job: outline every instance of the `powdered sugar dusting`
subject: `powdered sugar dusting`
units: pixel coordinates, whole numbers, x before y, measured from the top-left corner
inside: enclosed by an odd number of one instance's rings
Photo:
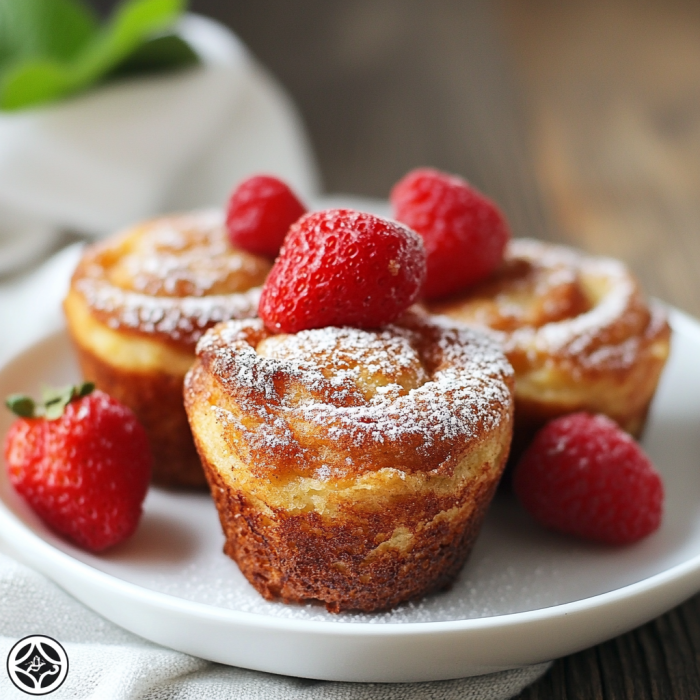
[[[185,298],[157,297],[122,290],[94,279],[84,279],[76,282],[76,288],[84,297],[93,311],[107,315],[106,324],[113,329],[126,328],[165,335],[172,340],[194,345],[201,336],[205,329],[220,321],[236,318],[254,317],[257,312],[261,289],[257,287],[242,293]]]
[[[605,289],[599,301],[587,312],[562,322],[545,324],[540,330],[537,341],[556,352],[566,348],[573,354],[584,352],[592,339],[599,337],[603,329],[617,322],[630,306],[637,287],[633,279],[623,264],[617,261],[603,258],[597,259],[588,258],[583,273],[600,280]]]
[[[153,296],[199,297],[225,291],[241,291],[240,286],[248,287],[249,277],[258,278],[267,272],[268,265],[259,258],[231,247],[219,212],[203,212],[198,214],[156,220],[141,229],[138,236],[132,239],[128,250],[114,265],[130,289]],[[109,273],[113,280],[116,276],[113,268]]]
[[[349,327],[335,328],[330,332],[325,328],[301,332],[295,335],[274,336],[261,342],[256,349],[257,355],[291,362],[294,366],[311,373],[319,373],[333,386],[351,392],[358,388],[367,400],[378,394],[385,397],[403,393],[428,381],[418,353],[411,343],[407,333],[402,334],[398,327],[379,331],[374,333]]]
[[[199,212],[193,214],[157,219],[89,249],[74,276],[73,287],[81,294],[96,317],[113,329],[126,329],[160,337],[170,342],[193,346],[206,328],[226,319],[254,317],[257,313],[262,283],[270,267],[269,261],[232,248],[228,242],[220,212]]]
[[[518,302],[522,303],[523,285],[532,284],[532,304],[540,305],[546,317],[548,297],[557,285],[576,285],[582,297],[590,301],[584,312],[541,324],[526,322],[511,331],[494,330],[494,334],[503,345],[507,355],[521,354],[534,361],[537,356],[553,361],[574,362],[578,371],[626,370],[634,366],[649,341],[647,329],[652,325],[652,316],[635,279],[623,263],[612,259],[588,256],[576,250],[526,239],[511,241],[507,255],[508,259],[528,261],[534,272],[524,279],[505,280],[500,287],[496,281],[495,303],[508,305],[509,293],[517,294]],[[460,302],[456,302],[452,308],[458,315]],[[449,305],[441,311],[450,315]],[[542,282],[542,288],[537,287],[537,279]],[[463,303],[468,307],[470,302],[468,297]],[[547,274],[533,274],[537,270]]]
[[[359,447],[367,455],[384,452],[389,448],[401,458],[400,449],[410,452],[410,460],[430,465],[435,448],[469,440],[494,428],[510,414],[512,400],[509,381],[513,371],[495,342],[478,332],[433,320],[412,318],[409,322],[391,325],[377,331],[331,327],[301,332],[293,336],[269,336],[259,320],[233,321],[211,330],[199,343],[197,353],[230,394],[240,412],[256,416],[262,421],[253,428],[242,430],[242,439],[250,445],[295,446],[303,451],[308,448],[305,437],[322,435],[331,444]]]

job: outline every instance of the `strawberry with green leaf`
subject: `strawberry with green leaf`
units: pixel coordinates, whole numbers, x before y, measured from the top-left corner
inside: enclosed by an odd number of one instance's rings
[[[19,417],[12,425],[5,439],[5,455],[10,481],[17,491],[48,526],[87,550],[101,551],[128,538],[138,526],[150,478],[152,459],[146,433],[129,409],[103,392],[95,391],[92,383],[44,391],[43,402],[37,404],[29,396],[14,394],[7,398],[7,406]]]

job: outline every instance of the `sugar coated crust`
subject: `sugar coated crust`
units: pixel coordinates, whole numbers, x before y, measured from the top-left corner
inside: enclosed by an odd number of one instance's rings
[[[224,319],[256,316],[261,286],[272,264],[268,260],[233,248],[228,241],[221,213],[208,211],[159,218],[141,224],[87,248],[74,273],[64,308],[84,376],[133,409],[147,431],[154,454],[153,481],[166,486],[201,487],[207,486],[192,439],[182,402],[182,380],[193,361],[195,344],[206,330]]]
[[[207,333],[197,345],[198,359],[185,379],[185,406],[226,537],[225,552],[236,560],[247,579],[268,599],[321,601],[331,610],[382,610],[449,585],[464,564],[506,461],[512,430],[512,369],[497,345],[483,333],[409,313],[400,322],[375,330],[330,327],[285,335],[270,334],[259,319],[224,322]]]
[[[607,415],[636,437],[642,433],[649,405],[670,350],[670,330],[664,309],[657,304],[647,302],[637,281],[624,264],[616,260],[591,256],[570,248],[527,239],[517,239],[510,242],[501,269],[486,282],[461,294],[428,305],[428,311],[474,326],[490,329],[503,347],[516,373],[516,413],[514,453],[518,453],[545,422],[559,415],[582,410]]]

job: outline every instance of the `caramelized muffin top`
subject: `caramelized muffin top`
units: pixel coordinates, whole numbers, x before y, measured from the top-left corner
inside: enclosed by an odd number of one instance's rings
[[[256,316],[260,289],[271,267],[270,260],[231,247],[220,212],[198,212],[189,214],[159,218],[139,225],[117,236],[88,248],[73,277],[72,288],[81,295],[96,318],[113,329],[144,335],[184,348],[193,348],[203,331],[221,320]]]
[[[503,346],[517,372],[547,363],[573,367],[580,376],[595,376],[601,373],[626,373],[654,343],[667,343],[670,332],[663,309],[646,303],[637,280],[622,263],[612,259],[589,256],[569,248],[526,239],[510,241],[503,265],[488,281],[451,298],[430,304],[429,310],[469,324],[492,329]]]
[[[495,342],[482,333],[409,313],[399,322],[372,331],[333,326],[289,335],[272,335],[258,319],[226,322],[209,331],[197,345],[198,361],[185,381],[186,402],[209,401],[232,449],[247,452],[244,461],[255,474],[286,473],[338,477],[390,467],[406,473],[437,470],[448,475],[466,454],[495,430],[509,430],[512,413],[512,369]]]

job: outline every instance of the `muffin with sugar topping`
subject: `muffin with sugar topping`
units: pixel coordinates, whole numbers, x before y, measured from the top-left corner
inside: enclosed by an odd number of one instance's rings
[[[72,278],[64,308],[84,377],[131,408],[147,431],[154,456],[153,479],[158,484],[180,487],[202,487],[207,484],[194,446],[182,400],[183,378],[194,360],[194,347],[205,330],[225,319],[255,317],[262,285],[271,267],[271,261],[231,246],[220,212],[202,212],[156,219],[139,225],[87,249]]]
[[[657,304],[647,302],[637,281],[624,264],[616,260],[591,256],[571,248],[527,239],[515,239],[506,248],[504,262],[490,278],[448,298],[427,302],[428,310],[460,322],[490,330],[503,346],[516,374],[516,412],[513,454],[517,455],[527,446],[538,429],[557,416],[582,411],[605,414],[637,438],[643,429],[649,407],[670,349],[670,330],[664,309]]]
[[[227,321],[208,331],[197,345],[197,360],[185,379],[185,406],[226,537],[225,552],[234,559],[251,584],[267,599],[289,602],[320,601],[331,611],[386,609],[450,585],[466,560],[504,467],[512,434],[512,369],[496,342],[483,333],[404,311],[417,298],[425,272],[425,253],[417,234],[397,224],[344,209],[303,217],[292,227],[262,293],[261,319]],[[318,321],[333,317],[334,326]]]
[[[185,405],[226,537],[225,549],[264,598],[287,601],[319,600],[331,610],[381,610],[449,585],[466,560],[507,458],[512,428],[512,369],[495,343],[479,333],[408,314],[402,321],[372,331],[337,326],[274,336],[259,319],[227,322],[208,332],[197,347],[198,359],[185,382]]]

